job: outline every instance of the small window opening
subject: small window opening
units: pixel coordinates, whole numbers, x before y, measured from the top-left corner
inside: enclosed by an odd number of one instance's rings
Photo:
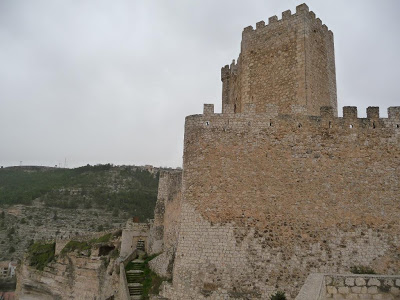
[[[211,124],[209,123],[211,122],[207,121],[205,122],[206,126],[209,126]]]
[[[302,124],[300,122],[298,125],[298,128],[301,128],[302,126]]]
[[[234,105],[234,113],[236,113],[237,108],[235,103]]]
[[[373,124],[373,128],[376,128],[375,122],[373,122],[372,126]]]
[[[396,126],[398,129],[400,126],[398,123]]]
[[[350,123],[349,128],[353,128],[353,124],[351,124]]]
[[[269,125],[271,128],[272,126],[272,120],[270,120]]]
[[[332,123],[333,122],[329,121],[329,128],[332,128]]]

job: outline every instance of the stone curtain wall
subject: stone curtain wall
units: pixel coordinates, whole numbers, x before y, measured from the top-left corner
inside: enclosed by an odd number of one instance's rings
[[[247,297],[265,299],[275,290],[284,290],[292,300],[297,294],[307,275],[312,272],[349,272],[350,267],[356,265],[372,266],[379,273],[394,274],[400,272],[400,208],[399,204],[400,186],[400,107],[389,108],[389,119],[379,118],[378,108],[368,108],[368,118],[358,119],[355,107],[344,107],[344,118],[335,117],[333,108],[321,108],[321,117],[277,115],[277,109],[272,109],[264,114],[255,114],[253,106],[247,106],[244,114],[213,114],[213,106],[205,105],[205,115],[187,116],[185,128],[182,220],[174,270],[173,287],[165,286],[165,294],[172,299],[190,299],[190,293],[196,299],[201,299],[201,295],[216,299],[221,295],[231,298]]]
[[[284,114],[299,113],[313,115],[318,115],[320,107],[324,105],[333,106],[336,112],[337,108],[333,34],[308,8],[306,4],[301,4],[296,9],[296,13],[292,15],[290,10],[283,12],[281,21],[276,16],[270,17],[267,26],[264,21],[258,22],[255,29],[251,26],[245,28],[242,35],[241,52],[237,64],[233,63],[221,69],[221,79],[223,83],[222,101],[223,105],[229,104],[234,105],[236,112],[243,112],[245,104],[254,103],[256,112],[266,112],[266,103],[277,105],[280,113]]]
[[[174,260],[180,225],[181,209],[181,199],[182,171],[175,171],[161,172],[159,183],[158,197],[155,210],[155,219],[150,231],[150,254],[161,254],[151,261],[149,264],[152,270],[161,276],[170,278],[172,274],[172,268]]]

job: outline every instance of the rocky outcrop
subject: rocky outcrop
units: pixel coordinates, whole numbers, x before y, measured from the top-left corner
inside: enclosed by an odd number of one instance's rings
[[[18,270],[17,294],[20,300],[72,299],[112,299],[116,296],[118,289],[118,276],[114,270],[114,260],[106,256],[102,257],[88,257],[82,256],[74,252],[57,258],[57,260],[51,263],[42,272],[31,267],[25,262],[22,263]]]

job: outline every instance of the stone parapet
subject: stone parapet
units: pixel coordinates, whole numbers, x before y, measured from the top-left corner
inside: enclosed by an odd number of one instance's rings
[[[384,275],[348,274],[310,274],[295,300],[320,300],[339,299],[343,300],[348,299],[378,299],[391,300],[400,299],[400,275]]]

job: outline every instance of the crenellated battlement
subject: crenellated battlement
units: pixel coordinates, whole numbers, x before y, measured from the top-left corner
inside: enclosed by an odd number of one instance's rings
[[[230,78],[232,74],[236,75],[238,67],[238,66],[235,61],[236,60],[232,60],[232,63],[229,65],[225,65],[225,66],[221,68],[221,80],[223,81],[226,79]]]
[[[255,111],[260,112],[265,111],[266,104],[277,104],[280,114],[288,114],[319,115],[319,107],[329,105],[336,110],[337,104],[333,35],[326,25],[304,4],[296,6],[296,12],[292,14],[290,10],[283,11],[281,19],[276,16],[268,17],[268,24],[264,21],[257,22],[256,27],[250,26],[244,28],[242,35],[241,52],[237,61],[225,66],[221,69],[222,91],[222,105],[232,104],[237,113],[243,112],[247,104],[253,103]]]
[[[292,14],[291,10],[287,10],[282,12],[282,16],[280,20],[276,15],[275,15],[268,18],[268,24],[265,23],[265,21],[260,21],[256,23],[256,28],[254,29],[251,25],[244,28],[242,35],[243,38],[248,38],[250,34],[264,33],[268,31],[268,29],[274,30],[276,25],[287,22],[297,21],[299,17],[307,18],[308,21],[313,23],[319,27],[320,27],[323,32],[327,34],[333,38],[333,33],[326,25],[322,23],[321,19],[317,18],[313,11],[309,11],[309,7],[305,4],[301,4],[296,7],[296,13]]]
[[[320,107],[320,116],[308,116],[300,114],[296,115],[279,114],[277,106],[268,104],[264,113],[260,113],[256,112],[254,104],[250,103],[245,105],[241,113],[234,113],[232,105],[226,105],[222,114],[214,113],[214,104],[204,104],[203,114],[188,116],[186,119],[190,126],[210,128],[228,128],[234,129],[237,124],[241,129],[243,124],[252,124],[244,127],[249,129],[254,126],[258,129],[271,127],[271,122],[275,123],[274,127],[279,127],[279,123],[286,127],[290,123],[297,127],[300,123],[303,131],[310,127],[319,127],[322,129],[350,129],[354,131],[358,130],[385,129],[394,130],[393,134],[400,135],[400,106],[392,107],[388,107],[388,118],[381,118],[379,114],[379,107],[370,107],[366,108],[367,118],[359,118],[357,107],[351,106],[347,106],[343,107],[343,117],[336,117],[334,108],[329,106]]]

